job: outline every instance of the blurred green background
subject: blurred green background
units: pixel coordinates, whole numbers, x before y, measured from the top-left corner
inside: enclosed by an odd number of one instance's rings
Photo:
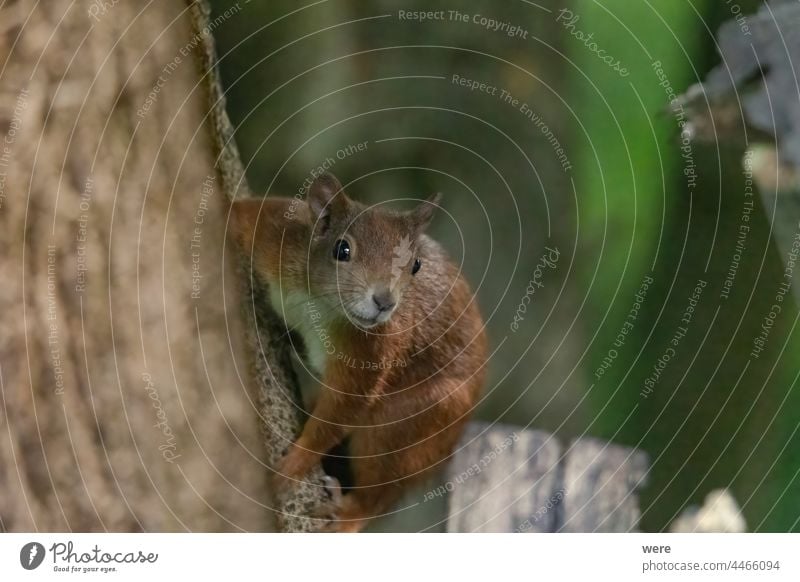
[[[240,10],[216,29],[230,111],[253,189],[271,195],[294,196],[311,170],[327,159],[352,196],[374,202],[421,198],[436,190],[445,193],[444,208],[431,230],[461,265],[478,293],[494,349],[489,386],[477,416],[555,432],[564,440],[588,434],[646,450],[653,466],[641,499],[643,531],[662,531],[687,506],[700,503],[711,489],[729,487],[742,508],[750,531],[797,531],[800,512],[800,439],[797,435],[800,401],[796,383],[800,365],[794,301],[789,297],[758,359],[748,356],[782,278],[782,259],[771,236],[771,218],[757,197],[744,250],[728,298],[720,296],[736,247],[744,198],[743,143],[694,144],[683,152],[677,119],[666,107],[671,97],[699,80],[718,60],[712,33],[735,14],[730,4],[710,0],[647,2],[578,0],[573,2],[473,1],[458,4],[467,21],[451,17],[452,2],[329,0],[306,5],[287,1],[240,3]],[[510,326],[546,246],[560,251],[556,269],[547,269],[516,331]],[[646,384],[680,326],[687,329],[647,397]],[[400,11],[445,11],[443,20],[418,21],[401,18]],[[698,279],[706,283],[689,324],[681,322]],[[643,280],[653,279],[635,319],[628,318]],[[514,35],[482,26],[480,15],[518,28]],[[759,3],[745,0],[736,5],[744,13],[754,12]],[[472,91],[452,76],[487,84]],[[213,1],[216,15],[233,5],[229,0]],[[622,343],[614,342],[626,321],[632,322]]]

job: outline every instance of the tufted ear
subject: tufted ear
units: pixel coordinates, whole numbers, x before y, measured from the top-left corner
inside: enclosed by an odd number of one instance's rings
[[[342,211],[346,208],[349,200],[344,192],[340,183],[334,175],[327,171],[316,178],[309,188],[307,200],[313,221],[319,223],[323,231],[330,222],[330,216],[334,213]]]
[[[442,199],[442,193],[435,193],[418,205],[415,209],[411,211],[410,216],[416,230],[420,232],[424,231],[429,225],[437,208],[439,207]]]

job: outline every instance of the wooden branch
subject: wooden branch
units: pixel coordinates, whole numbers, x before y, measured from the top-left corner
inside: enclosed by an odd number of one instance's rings
[[[286,329],[269,306],[267,285],[251,274],[249,257],[241,256],[239,269],[244,295],[243,306],[249,349],[253,362],[253,374],[260,396],[262,423],[267,462],[274,467],[300,432],[304,421],[299,386],[291,364],[289,343],[280,339],[285,337]],[[207,0],[188,1],[195,31],[203,41],[199,62],[203,82],[208,94],[209,110],[207,125],[217,149],[217,166],[225,194],[229,200],[250,195],[242,162],[235,144],[234,129],[225,109],[225,97],[220,78],[212,32],[214,27]],[[313,509],[328,500],[322,469],[318,466],[308,477],[306,481],[274,501],[279,529],[286,532],[302,532],[315,531],[321,523],[306,517]]]

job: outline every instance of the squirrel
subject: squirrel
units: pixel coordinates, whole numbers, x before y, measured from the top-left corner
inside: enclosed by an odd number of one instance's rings
[[[439,245],[423,233],[435,207],[428,202],[409,216],[366,208],[346,197],[333,176],[322,176],[309,189],[308,202],[281,198],[253,199],[235,138],[235,129],[228,116],[213,36],[214,25],[208,0],[187,0],[193,30],[200,41],[197,64],[208,98],[208,125],[223,193],[231,202],[233,234],[259,274],[270,283],[271,303],[290,308],[279,310],[288,326],[308,329],[308,322],[294,317],[305,314],[315,334],[306,334],[313,367],[320,368],[325,389],[301,435],[278,464],[278,475],[283,486],[301,479],[329,448],[349,435],[357,486],[319,514],[333,514],[332,531],[357,531],[398,499],[403,490],[449,456],[484,383],[487,346],[483,324],[469,287]],[[254,378],[272,409],[262,411],[272,435],[292,432],[292,398],[268,370]],[[314,486],[283,497],[277,506],[283,531],[307,531],[310,523],[296,509],[319,503],[324,495]],[[339,295],[352,301],[367,275],[392,289],[378,289],[375,307],[362,299],[359,306],[334,301]],[[265,440],[269,458],[279,457],[280,440],[275,435]],[[343,238],[332,239],[348,212],[355,219]],[[249,349],[256,355],[264,351],[255,332]],[[329,262],[336,241],[338,252],[351,260]],[[389,252],[390,238],[405,230],[409,238],[396,241]],[[311,305],[291,308],[307,295]],[[397,281],[384,275],[398,273]]]
[[[433,196],[410,211],[400,212],[351,200],[332,173],[320,174],[308,188],[306,200],[277,197],[239,199],[232,202],[230,233],[251,260],[252,269],[268,283],[271,307],[282,317],[288,329],[302,336],[309,366],[320,377],[320,395],[301,433],[275,468],[275,487],[282,491],[301,479],[335,446],[348,437],[354,485],[352,490],[335,498],[316,514],[329,520],[328,531],[355,532],[396,503],[408,486],[417,483],[448,459],[479,396],[486,376],[487,344],[484,325],[475,298],[466,280],[438,243],[425,234],[441,196]]]

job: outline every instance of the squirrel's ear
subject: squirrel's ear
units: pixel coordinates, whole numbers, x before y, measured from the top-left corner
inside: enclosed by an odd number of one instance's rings
[[[315,221],[325,222],[325,219],[330,216],[334,205],[345,203],[346,197],[338,180],[333,174],[326,172],[316,178],[309,188],[307,200],[312,216]]]
[[[411,217],[415,227],[419,233],[423,231],[429,226],[435,211],[440,205],[442,198],[442,193],[435,193],[415,208],[411,213]]]

